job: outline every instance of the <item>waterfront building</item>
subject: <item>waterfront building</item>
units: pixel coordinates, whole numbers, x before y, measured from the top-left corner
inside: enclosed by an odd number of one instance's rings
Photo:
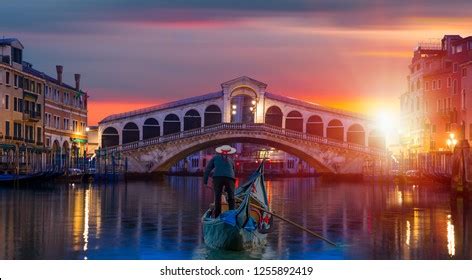
[[[26,151],[26,156],[19,154],[20,163],[24,160],[28,170],[35,170],[42,168],[61,170],[78,166],[81,158],[85,157],[87,138],[85,131],[87,126],[87,94],[80,89],[80,74],[75,74],[75,86],[70,86],[62,80],[63,67],[58,64],[56,79],[34,68],[32,64],[23,60],[23,46],[18,39],[1,39],[0,44],[1,49],[0,78],[0,92],[2,100],[1,121],[1,138],[3,145],[2,154],[6,162],[12,162],[13,150]],[[9,153],[4,151],[10,148]]]
[[[400,98],[402,116],[401,121],[402,126],[401,137],[401,142],[402,146],[409,155],[425,152],[429,150],[431,143],[429,140],[430,125],[427,118],[428,108],[428,99],[425,94],[425,84],[424,80],[426,75],[440,68],[441,59],[443,52],[440,44],[428,43],[420,43],[418,47],[413,53],[413,57],[409,66],[409,74],[407,77],[408,89]]]
[[[407,76],[408,86],[408,91],[401,96],[402,128],[402,153],[401,157],[407,159],[407,165],[411,168],[429,168],[433,165],[448,166],[447,158],[461,139],[472,140],[472,78],[470,73],[472,66],[472,37],[462,37],[458,35],[445,35],[439,42],[426,44],[420,43],[413,55],[412,61],[409,67],[411,73]]]
[[[41,171],[44,166],[45,152],[43,143],[44,139],[43,121],[44,103],[44,78],[32,74],[26,70],[29,64],[23,61],[23,52],[24,48],[20,41],[16,39],[0,39],[0,97],[1,101],[0,108],[0,165],[0,172],[5,173],[29,173]]]
[[[51,156],[49,160],[52,165],[66,170],[70,167],[79,167],[85,158],[86,154],[87,134],[86,136],[87,118],[87,94],[80,89],[80,74],[74,74],[75,86],[70,86],[63,81],[63,66],[57,64],[56,69],[56,78],[43,74],[46,80],[45,91],[45,144],[47,148],[51,149]]]
[[[472,37],[463,38],[457,35],[447,35],[442,39],[441,44],[442,53],[440,57],[440,65],[433,71],[425,76],[425,89],[428,105],[427,119],[431,123],[430,132],[431,151],[445,151],[452,150],[454,145],[460,139],[464,139],[471,140],[472,116],[470,112],[472,108],[468,108],[467,103],[471,104],[469,100],[472,88],[469,84],[467,78],[467,69],[472,61]]]

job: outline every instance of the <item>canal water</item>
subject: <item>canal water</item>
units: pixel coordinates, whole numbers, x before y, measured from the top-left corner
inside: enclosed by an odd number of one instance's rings
[[[166,177],[161,180],[106,184],[48,184],[18,187],[0,186],[0,259],[452,259],[470,259],[472,255],[472,213],[461,200],[451,198],[447,187],[431,185],[403,185],[371,183],[325,183],[313,178],[301,178],[279,179],[267,182],[268,193],[272,210],[338,243],[339,247],[334,247],[301,231],[286,223],[275,220],[275,228],[268,238],[268,245],[261,249],[249,252],[228,252],[209,249],[203,244],[200,218],[212,199],[211,190],[203,188],[201,178],[193,177]]]

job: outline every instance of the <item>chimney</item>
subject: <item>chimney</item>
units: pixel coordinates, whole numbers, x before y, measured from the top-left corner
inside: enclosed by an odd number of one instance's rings
[[[75,80],[75,87],[77,91],[80,90],[80,81],[81,75],[79,74],[74,74]]]
[[[57,76],[57,80],[59,84],[62,84],[62,78],[63,70],[63,66],[61,65],[56,65]]]

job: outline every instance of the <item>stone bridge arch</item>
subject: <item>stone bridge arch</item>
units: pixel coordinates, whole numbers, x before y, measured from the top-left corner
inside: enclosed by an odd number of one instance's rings
[[[341,147],[333,146],[328,143],[324,144],[311,141],[304,139],[297,139],[294,137],[297,132],[290,132],[286,135],[271,133],[262,129],[262,130],[250,133],[243,130],[222,130],[194,136],[171,139],[148,146],[122,150],[123,156],[129,159],[129,172],[144,173],[165,173],[174,165],[179,161],[194,153],[207,148],[223,144],[248,143],[266,145],[282,150],[300,158],[316,169],[320,173],[326,173],[361,174],[364,161],[370,157],[366,153],[361,151],[357,152],[352,150],[347,151]],[[289,133],[295,133],[293,136]]]

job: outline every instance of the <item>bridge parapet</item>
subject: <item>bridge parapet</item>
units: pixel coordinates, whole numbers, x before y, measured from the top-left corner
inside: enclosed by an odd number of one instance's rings
[[[207,134],[222,131],[248,131],[267,132],[275,135],[288,137],[293,139],[304,140],[325,145],[344,149],[348,150],[352,150],[370,155],[379,156],[386,156],[387,152],[383,149],[361,145],[353,143],[344,142],[324,137],[308,134],[262,123],[221,123],[211,126],[203,127],[181,132],[133,142],[117,146],[104,148],[97,150],[97,156],[118,152],[130,151],[155,145]]]

